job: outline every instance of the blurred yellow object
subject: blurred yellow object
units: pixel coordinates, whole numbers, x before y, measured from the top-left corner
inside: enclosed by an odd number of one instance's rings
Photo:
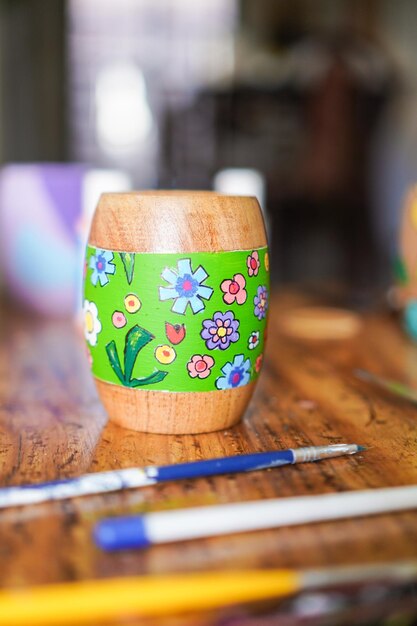
[[[289,595],[297,591],[300,586],[300,578],[296,572],[287,570],[241,571],[197,573],[176,575],[118,578],[48,585],[18,590],[0,591],[0,625],[5,626],[54,626],[69,624],[90,624],[130,616],[157,616],[196,611],[208,610],[227,605]]]
[[[417,199],[414,199],[411,205],[410,209],[410,213],[411,221],[415,229],[417,229]]]
[[[106,623],[111,620],[133,617],[154,617],[212,610],[221,607],[288,596],[307,589],[313,589],[380,581],[402,584],[417,580],[417,561],[401,561],[397,562],[367,564],[298,571],[283,569],[198,572],[182,574],[118,578],[55,584],[12,590],[0,590],[0,626],[57,626]]]

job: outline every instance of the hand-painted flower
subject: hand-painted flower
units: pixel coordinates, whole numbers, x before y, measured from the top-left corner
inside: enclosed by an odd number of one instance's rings
[[[258,250],[254,250],[247,258],[247,262],[248,274],[251,278],[251,276],[256,276],[258,273],[260,265]]]
[[[158,361],[163,364],[170,364],[175,360],[176,356],[176,352],[171,346],[167,345],[159,345],[155,350],[155,356]]]
[[[85,299],[83,306],[84,326],[84,332],[86,340],[91,346],[96,346],[97,342],[97,336],[103,328],[100,321],[98,318],[98,310],[96,304]]]
[[[224,293],[223,299],[225,303],[229,304],[229,305],[236,301],[237,304],[240,305],[246,301],[247,297],[247,293],[245,287],[246,281],[242,274],[235,274],[232,279],[228,279],[223,281],[220,286],[221,289]]]
[[[171,309],[174,313],[184,314],[189,304],[194,314],[204,309],[205,305],[202,299],[208,300],[212,295],[213,289],[203,284],[208,275],[201,265],[193,273],[190,259],[180,259],[177,264],[177,270],[165,268],[161,276],[166,282],[170,284],[170,287],[159,287],[159,296],[161,301],[165,301],[170,299],[174,299],[174,303]]]
[[[257,290],[257,295],[254,296],[254,315],[260,320],[265,318],[268,307],[268,289],[264,286],[259,286]]]
[[[137,312],[141,307],[141,303],[138,297],[134,294],[129,294],[125,297],[124,302],[124,304],[127,311],[129,313],[133,314]]]
[[[123,328],[127,323],[126,317],[125,316],[123,312],[119,311],[115,311],[112,315],[112,322],[114,327],[118,329]]]
[[[260,371],[262,366],[263,358],[263,354],[261,354],[256,358],[255,365],[255,370],[258,374]]]
[[[265,252],[264,261],[265,268],[268,273],[270,265],[269,260],[269,256],[268,252]]]
[[[250,370],[251,366],[250,359],[244,359],[244,355],[241,354],[234,357],[233,362],[229,362],[224,365],[221,370],[224,375],[225,376],[217,378],[216,383],[216,387],[220,390],[240,387],[246,385],[250,379]]]
[[[206,342],[206,347],[211,350],[218,348],[224,350],[228,348],[230,344],[239,340],[239,332],[238,334],[239,321],[235,319],[232,311],[227,311],[226,313],[216,312],[212,319],[206,320],[203,321],[203,328],[201,332],[201,336]]]
[[[214,360],[211,356],[207,355],[197,355],[192,356],[190,360],[187,364],[187,369],[190,377],[194,378],[197,377],[201,379],[207,378],[211,374],[211,369],[214,364]]]
[[[248,341],[248,346],[251,350],[255,348],[259,345],[259,331],[253,331],[250,335]]]
[[[101,250],[97,249],[95,254],[90,257],[89,266],[93,271],[91,275],[91,282],[95,287],[99,281],[101,286],[105,286],[109,281],[108,275],[113,275],[115,272],[115,266],[112,262],[114,257],[113,253],[110,251]]]

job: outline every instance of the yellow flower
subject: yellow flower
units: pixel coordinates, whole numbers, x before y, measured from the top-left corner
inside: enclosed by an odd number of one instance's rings
[[[158,361],[163,364],[170,364],[175,360],[176,356],[176,352],[171,346],[167,345],[161,345],[156,348],[155,352],[155,356]]]
[[[269,256],[268,252],[265,253],[264,262],[266,271],[269,271]]]
[[[128,294],[125,298],[124,300],[124,304],[126,309],[128,313],[136,313],[141,307],[141,303],[138,297],[134,294]]]

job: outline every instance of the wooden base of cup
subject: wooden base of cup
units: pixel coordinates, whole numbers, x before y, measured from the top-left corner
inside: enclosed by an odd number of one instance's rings
[[[137,431],[161,434],[195,434],[211,432],[228,428],[239,422],[248,404],[255,387],[255,381],[239,388],[206,392],[169,392],[132,389],[108,383],[101,380],[95,379],[99,394],[110,419],[122,427]]]

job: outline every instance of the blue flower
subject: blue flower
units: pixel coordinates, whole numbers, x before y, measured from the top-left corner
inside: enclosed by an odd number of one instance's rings
[[[404,320],[405,328],[407,332],[412,339],[417,340],[417,300],[411,300],[406,306],[404,313]]]
[[[159,287],[159,296],[161,301],[165,301],[171,299],[175,300],[171,310],[176,313],[184,314],[189,303],[194,314],[204,309],[205,305],[202,299],[208,300],[212,295],[213,289],[204,285],[203,284],[208,275],[201,265],[193,273],[190,259],[183,259],[178,261],[176,270],[167,268],[163,271],[161,276],[166,282],[170,284],[170,287]]]
[[[91,256],[89,266],[93,271],[91,275],[91,281],[94,286],[96,286],[99,280],[101,286],[105,286],[109,281],[108,275],[113,275],[115,272],[115,266],[112,262],[114,257],[113,253],[110,251],[101,250],[97,249],[95,255]]]
[[[235,357],[232,363],[228,362],[223,366],[221,370],[224,375],[225,376],[217,378],[216,383],[217,389],[221,390],[239,387],[246,385],[250,379],[250,372],[251,364],[250,359],[244,360],[244,355],[240,354]]]

